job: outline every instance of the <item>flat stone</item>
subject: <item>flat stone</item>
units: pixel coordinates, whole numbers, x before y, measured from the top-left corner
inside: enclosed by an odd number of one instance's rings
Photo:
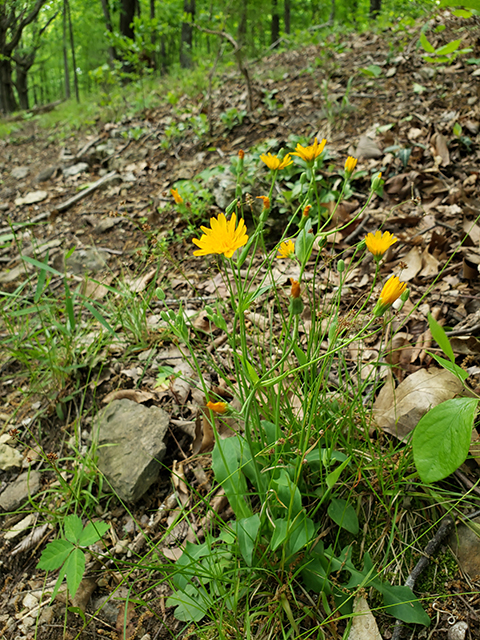
[[[37,471],[27,472],[23,473],[0,494],[0,509],[9,512],[14,511],[26,501],[30,495],[30,497],[34,496],[40,489],[41,474]]]
[[[126,399],[114,400],[97,418],[94,435],[97,441],[99,459],[98,467],[121,499],[128,502],[137,502],[158,478],[161,467],[161,463],[166,451],[164,439],[169,423],[169,415],[160,408],[153,406],[149,408]]]
[[[455,555],[462,570],[474,581],[480,578],[480,518],[475,518],[470,521],[470,525],[459,525],[452,534],[449,543],[452,551]]]
[[[16,468],[20,468],[22,466],[23,458],[22,454],[17,450],[10,446],[6,444],[0,444],[0,469],[6,471],[12,470]]]
[[[34,522],[34,518],[33,514],[29,514],[9,530],[3,535],[6,540],[12,540],[26,530],[32,526]]]
[[[375,141],[371,139],[366,135],[361,135],[355,154],[355,157],[360,158],[371,159],[378,158],[382,157],[383,153],[378,146]]]
[[[18,206],[32,204],[43,201],[47,198],[48,194],[46,191],[35,191],[27,193],[24,197],[17,198],[15,201],[15,205]]]
[[[52,178],[55,173],[57,169],[57,167],[53,166],[51,166],[39,172],[35,178],[35,182],[43,182],[47,181]]]
[[[23,166],[22,166],[14,168],[11,172],[11,176],[16,179],[20,180],[25,178],[29,173],[29,167]]]
[[[71,271],[76,274],[81,274],[87,272],[97,272],[106,266],[106,260],[96,249],[93,248],[89,249],[80,249],[75,251],[68,259],[66,265],[69,271]]]
[[[80,163],[75,164],[67,168],[62,169],[63,175],[66,177],[71,177],[79,174],[85,171],[89,168],[88,164],[84,162],[80,162]]]

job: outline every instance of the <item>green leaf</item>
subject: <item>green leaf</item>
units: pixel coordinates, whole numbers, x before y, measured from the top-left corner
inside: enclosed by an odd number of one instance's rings
[[[453,41],[441,47],[435,51],[435,55],[440,56],[447,55],[457,50],[461,43],[461,39],[460,39]]]
[[[66,540],[60,539],[50,542],[45,548],[37,565],[38,568],[48,571],[56,570],[62,565],[74,548],[72,544]]]
[[[455,363],[455,356],[453,350],[451,346],[448,338],[443,328],[433,317],[429,312],[428,316],[428,320],[430,331],[433,337],[442,350],[445,355],[449,358],[451,362]]]
[[[460,137],[462,133],[462,129],[461,125],[457,122],[456,121],[453,127],[453,134],[458,137]]]
[[[72,599],[75,595],[84,573],[85,567],[85,555],[80,549],[75,548],[65,563],[65,570],[68,588]]]
[[[238,519],[249,517],[252,513],[245,500],[248,491],[245,477],[239,467],[239,461],[241,456],[239,436],[235,436],[224,440],[217,440],[212,453],[212,467],[217,481],[223,488],[233,510]]]
[[[35,266],[41,270],[45,270],[50,272],[57,276],[59,276],[63,277],[64,275],[55,269],[46,264],[35,259],[27,256],[21,256],[24,261],[29,263]]]
[[[111,326],[99,312],[96,308],[85,300],[83,300],[83,304],[100,323],[113,335],[115,335],[115,332]]]
[[[441,357],[427,351],[428,354],[435,359],[438,364],[458,377],[463,381],[467,378],[469,374],[459,366]]]
[[[422,481],[426,483],[431,483],[443,479],[455,471],[465,460],[468,454],[474,419],[479,399],[471,398],[455,398],[446,401],[433,408],[421,418],[414,430],[412,443],[415,465]]]
[[[332,489],[338,480],[342,472],[349,463],[351,457],[349,457],[326,477],[326,482],[328,489]]]
[[[345,529],[355,535],[357,534],[359,529],[358,518],[354,508],[346,500],[333,498],[330,503],[328,509],[328,515],[337,525]]]
[[[78,542],[79,545],[84,547],[89,546],[95,543],[103,537],[103,536],[110,527],[108,523],[101,521],[88,523],[83,531],[79,537]]]
[[[413,624],[421,624],[428,627],[431,620],[410,588],[406,586],[395,586],[383,583],[380,585],[376,585],[377,589],[382,593],[387,613],[406,623]]]
[[[166,604],[167,607],[177,606],[176,607],[174,614],[177,619],[186,622],[199,622],[206,614],[208,609],[205,607],[203,602],[201,602],[190,595],[183,591],[178,591],[167,599]]]
[[[46,269],[42,268],[40,271],[38,278],[36,290],[34,296],[34,304],[38,303],[44,288],[46,277]],[[48,251],[45,260],[45,264],[48,264]]]
[[[242,360],[245,371],[246,370],[248,378],[253,384],[257,384],[260,380],[260,379],[253,366],[249,361],[247,357],[243,357]]]
[[[426,92],[426,88],[418,83],[413,83],[413,91],[418,94],[422,94],[425,90]]]
[[[472,12],[467,10],[461,9],[457,9],[452,11],[452,13],[454,16],[463,18],[468,19],[472,17]]]
[[[291,556],[295,554],[312,540],[315,534],[315,526],[312,520],[306,516],[304,511],[296,520],[293,524],[288,534],[287,555]]]
[[[296,256],[302,265],[305,265],[309,258],[312,250],[315,238],[314,234],[312,232],[312,226],[310,218],[305,225],[305,226],[300,232],[295,243],[295,252]]]
[[[461,6],[467,9],[473,9],[480,12],[480,0],[458,0],[460,1],[452,0],[441,0],[440,5],[442,7],[456,7]]]
[[[435,52],[435,48],[433,46],[428,40],[423,32],[421,32],[420,37],[420,42],[424,50],[428,53],[433,53]]]
[[[286,540],[288,527],[288,521],[284,518],[278,518],[274,520],[274,529],[273,534],[270,540],[270,544],[269,545],[271,550],[274,551]]]
[[[260,517],[257,513],[251,516],[237,521],[237,528],[238,542],[241,554],[245,561],[247,566],[251,566],[252,562],[253,551],[255,546],[255,542],[260,526]]]
[[[69,542],[73,543],[77,543],[80,536],[83,530],[83,524],[81,518],[77,515],[73,514],[66,517],[64,521],[64,525],[65,537]]]

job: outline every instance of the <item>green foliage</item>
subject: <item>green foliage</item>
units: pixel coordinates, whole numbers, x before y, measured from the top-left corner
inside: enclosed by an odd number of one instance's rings
[[[65,517],[63,524],[63,532],[64,538],[58,539],[48,543],[36,567],[48,571],[60,570],[52,595],[51,601],[53,601],[65,577],[70,595],[74,597],[82,579],[85,568],[85,555],[81,548],[91,546],[100,540],[106,532],[110,525],[104,522],[90,522],[84,527],[80,517],[73,514]]]

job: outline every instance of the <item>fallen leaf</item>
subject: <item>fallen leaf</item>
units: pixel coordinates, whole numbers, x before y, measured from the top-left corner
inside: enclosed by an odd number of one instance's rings
[[[436,133],[432,138],[432,142],[434,146],[434,155],[441,158],[441,164],[446,167],[450,162],[450,158],[448,148],[447,139],[440,133]]]
[[[418,275],[422,277],[432,277],[438,274],[439,261],[435,257],[429,253],[428,248],[425,248],[422,255],[422,268]]]
[[[353,615],[351,628],[347,640],[382,640],[376,621],[365,598],[360,596],[355,599],[353,606]]]
[[[422,416],[430,409],[437,405],[462,393],[464,388],[460,380],[450,372],[442,369],[432,367],[428,369],[420,369],[409,376],[395,388],[391,374],[387,379],[374,404],[373,411],[377,425],[383,430],[402,440],[413,430]]]
[[[155,399],[156,396],[152,393],[134,389],[120,389],[111,392],[104,397],[102,401],[103,403],[108,404],[116,400],[124,399],[128,399],[138,403],[143,403]]]
[[[200,410],[197,415],[195,426],[195,437],[192,446],[192,451],[193,455],[212,450],[214,443],[214,434],[212,426],[207,416],[205,415],[204,410]]]
[[[172,467],[172,481],[178,498],[183,507],[187,505],[190,499],[190,494],[186,482],[183,463],[175,461],[174,459]]]
[[[406,256],[402,257],[402,262],[407,263],[407,268],[403,270],[400,275],[401,282],[408,282],[415,278],[420,271],[422,267],[422,255],[418,247],[413,247]]]
[[[123,640],[128,640],[135,637],[136,632],[136,628],[132,621],[135,616],[135,609],[134,604],[130,601],[127,603],[121,603],[116,623],[116,627],[117,637]]]

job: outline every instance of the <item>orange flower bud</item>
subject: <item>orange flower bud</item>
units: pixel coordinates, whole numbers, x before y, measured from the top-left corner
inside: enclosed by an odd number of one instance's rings
[[[299,298],[300,296],[301,290],[300,283],[292,278],[290,278],[291,286],[291,292],[290,294],[292,298]]]
[[[245,153],[241,148],[238,152],[238,158],[239,156],[240,160],[243,160],[244,159]]]
[[[229,408],[228,404],[224,402],[218,401],[220,402],[215,402],[209,401],[206,405],[206,407],[216,413],[220,414],[224,414],[228,412]]]
[[[301,214],[305,217],[308,217],[310,209],[312,208],[312,205],[306,205],[303,211],[303,214]]]
[[[271,209],[270,208],[270,199],[266,196],[258,196],[257,199],[261,199],[263,202],[263,210]]]

